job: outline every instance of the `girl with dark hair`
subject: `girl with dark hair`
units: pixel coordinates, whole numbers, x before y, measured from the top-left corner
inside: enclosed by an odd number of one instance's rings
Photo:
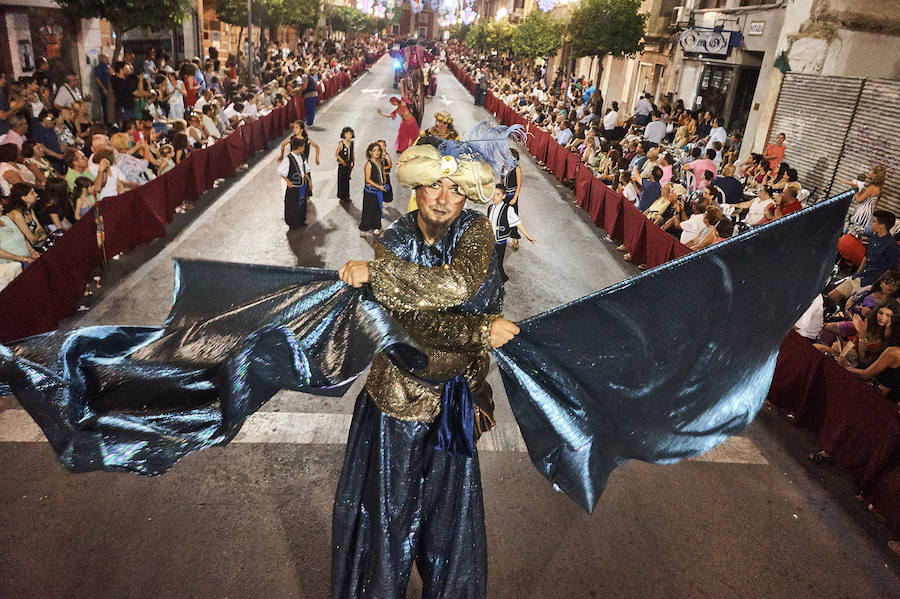
[[[22,183],[16,183],[12,187],[7,203],[6,213],[17,226],[34,250],[41,252],[49,248],[49,237],[47,232],[37,219],[34,210],[34,206],[38,200],[38,195],[32,186]]]
[[[419,126],[409,107],[409,100],[405,98],[390,97],[389,101],[394,106],[394,110],[387,114],[383,113],[378,107],[378,114],[384,117],[394,119],[399,115],[401,118],[401,123],[395,144],[395,149],[398,154],[402,152],[415,143],[420,133]]]
[[[350,185],[351,173],[355,163],[354,146],[354,132],[352,128],[348,127],[344,127],[341,132],[339,143],[335,152],[335,156],[338,162],[337,183],[337,196],[341,202],[347,202],[351,201],[350,192]]]
[[[75,200],[75,219],[79,220],[92,209],[98,200],[93,188],[93,183],[88,177],[79,177],[75,179],[72,196]]]
[[[67,181],[59,177],[52,177],[47,179],[44,189],[39,193],[40,199],[35,208],[36,215],[40,223],[51,233],[59,235],[70,227],[75,220],[71,203],[71,196]]]
[[[360,237],[365,237],[367,232],[371,231],[377,237],[381,232],[382,205],[384,194],[386,190],[382,160],[382,147],[375,141],[367,146],[366,155],[367,161],[364,168],[365,180],[361,221],[359,226],[360,232]]]
[[[313,141],[309,137],[305,123],[301,120],[297,120],[292,123],[292,135],[286,140],[282,142],[280,150],[279,161],[282,161],[286,150],[289,150],[290,141],[296,138],[300,138],[304,140],[306,145],[303,154],[304,160],[309,161],[310,148],[315,149],[315,164],[319,164],[320,147]],[[343,131],[341,135],[343,138]]]
[[[384,183],[386,190],[384,194],[383,201],[385,203],[389,203],[393,201],[393,191],[390,176],[390,172],[393,166],[392,160],[387,151],[386,145],[386,141],[382,139],[377,141],[381,148],[382,152],[382,161],[384,176]]]

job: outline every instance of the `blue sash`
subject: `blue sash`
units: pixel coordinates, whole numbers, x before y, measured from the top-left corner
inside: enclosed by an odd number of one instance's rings
[[[366,184],[364,187],[365,191],[373,194],[377,196],[379,207],[379,211],[383,219],[384,218],[383,209],[383,202],[384,192],[376,187]]]

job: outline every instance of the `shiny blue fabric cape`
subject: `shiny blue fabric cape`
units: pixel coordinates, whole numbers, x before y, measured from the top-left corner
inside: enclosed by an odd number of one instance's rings
[[[590,513],[597,501],[612,470],[631,458],[653,463],[672,463],[702,454],[749,426],[767,396],[782,339],[825,284],[834,264],[837,242],[851,197],[845,194],[684,257],[519,323],[521,333],[495,353],[510,403],[533,462],[540,472]]]
[[[850,196],[843,195],[519,323],[522,333],[495,352],[508,397],[534,464],[550,480],[590,512],[614,468],[630,458],[666,464],[702,454],[750,424],[767,394],[780,341],[826,282]],[[339,395],[380,350],[408,369],[423,367],[424,357],[388,313],[361,292],[338,282],[333,271],[182,261],[177,264],[176,302],[164,328],[102,326],[44,334],[0,348],[0,393],[12,391],[41,427],[65,466],[72,470],[129,470],[145,474],[162,474],[185,454],[233,439],[243,421],[280,388]]]

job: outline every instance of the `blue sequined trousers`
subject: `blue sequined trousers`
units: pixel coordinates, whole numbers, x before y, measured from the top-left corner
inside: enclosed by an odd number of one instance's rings
[[[433,427],[428,423],[396,419],[380,411],[364,389],[357,398],[341,477],[337,489],[332,520],[332,598],[337,599],[362,598],[405,598],[413,561],[423,580],[423,599],[440,598],[446,599],[481,598],[486,596],[487,564],[483,501],[477,448],[474,457],[452,456],[434,448]]]

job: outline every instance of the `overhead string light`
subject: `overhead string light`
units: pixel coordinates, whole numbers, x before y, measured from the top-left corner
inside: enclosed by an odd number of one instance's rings
[[[543,12],[548,12],[554,9],[558,4],[557,0],[538,0],[537,4],[539,9]]]

